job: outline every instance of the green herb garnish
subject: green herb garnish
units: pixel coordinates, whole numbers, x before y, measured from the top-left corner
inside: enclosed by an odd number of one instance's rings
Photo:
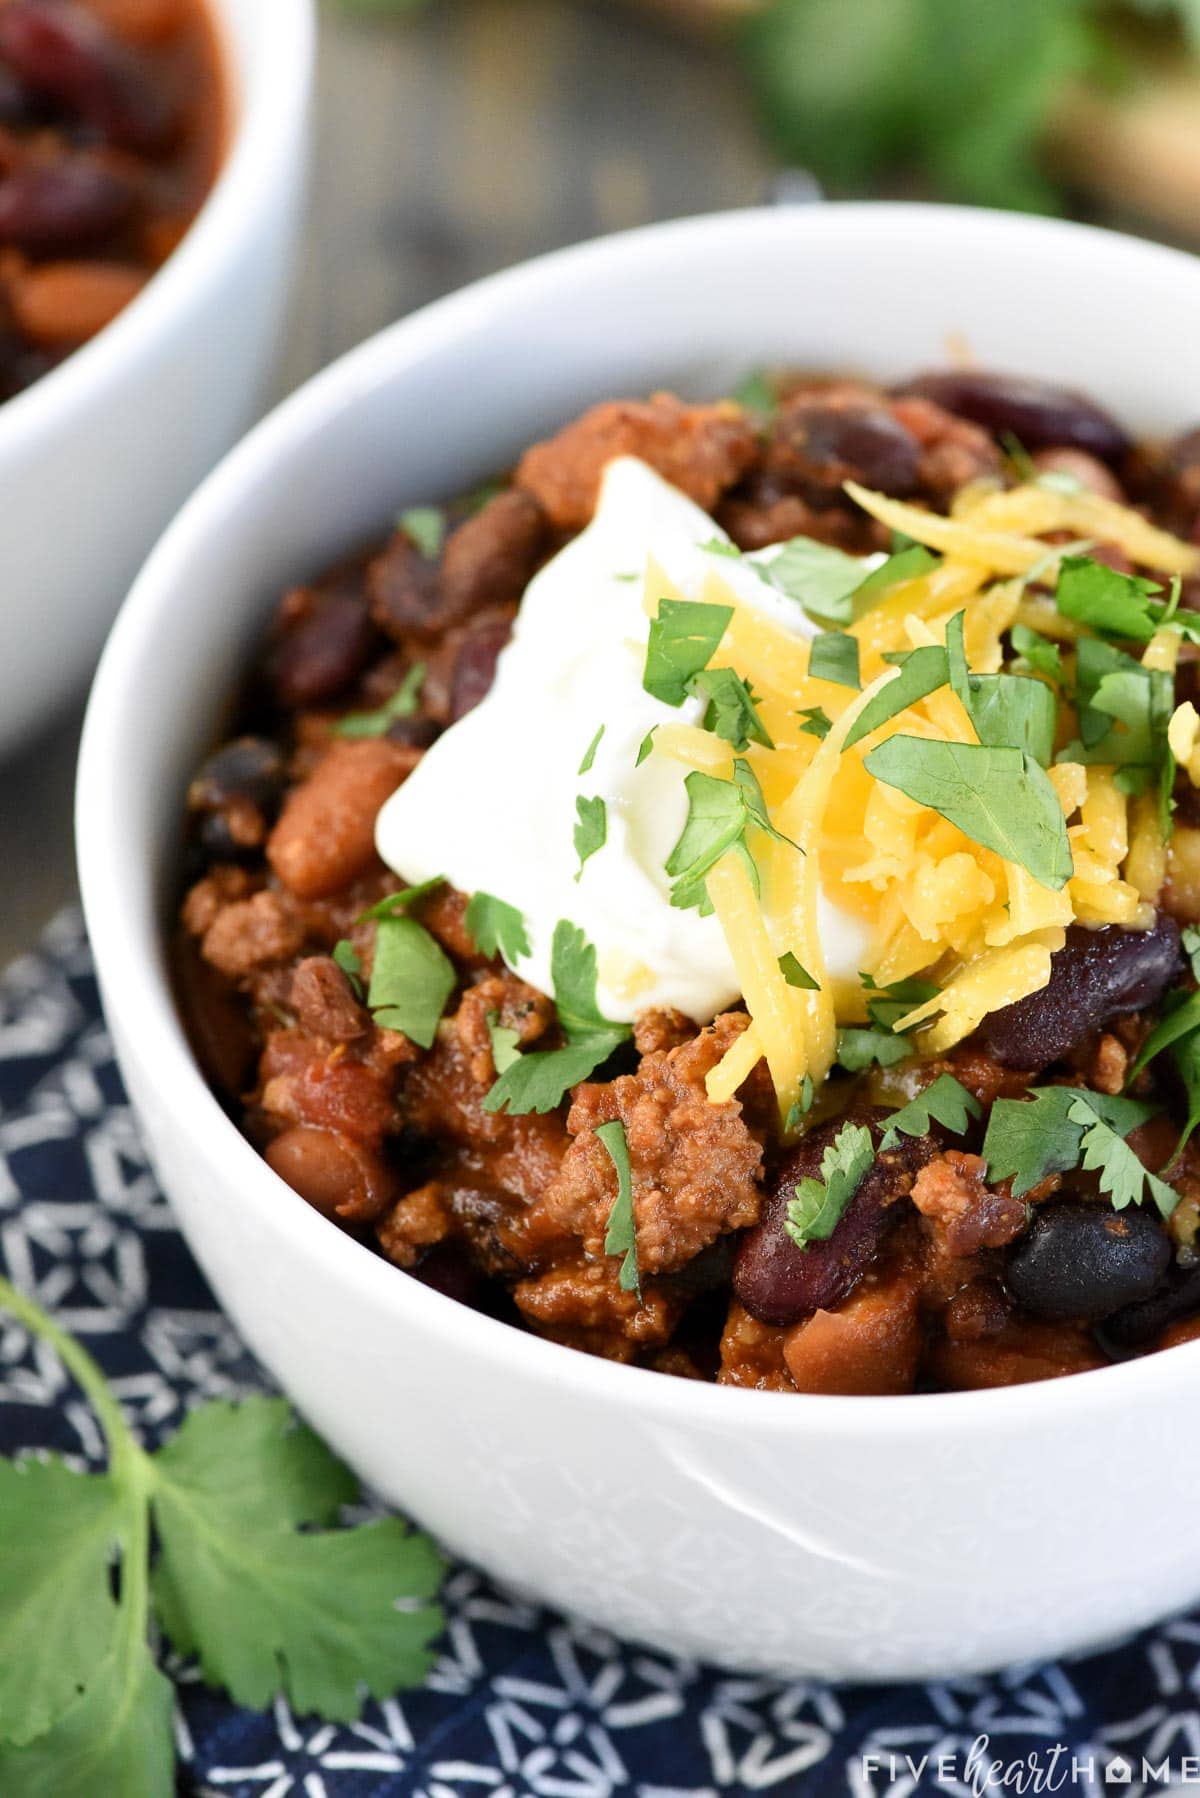
[[[846,1124],[825,1150],[821,1162],[821,1180],[806,1176],[797,1185],[795,1198],[788,1202],[784,1231],[802,1251],[812,1242],[828,1240],[875,1160],[875,1152],[870,1131],[860,1124]]]
[[[730,397],[745,410],[753,414],[763,422],[769,422],[778,410],[778,399],[769,377],[762,370],[754,370],[732,390]]]
[[[575,878],[578,882],[589,858],[605,845],[607,838],[607,809],[605,800],[601,797],[578,796],[576,800],[576,821],[573,833],[574,848],[580,859]]]
[[[606,726],[602,723],[592,738],[578,769],[578,775],[581,777],[591,771],[599,744],[604,734]]]
[[[503,1025],[498,1011],[492,1010],[485,1017],[496,1075],[503,1074],[520,1056],[520,1039],[519,1032]]]
[[[446,536],[446,521],[443,513],[439,508],[426,506],[407,509],[399,514],[398,525],[427,560],[435,560],[440,553]]]
[[[925,1136],[935,1122],[955,1135],[965,1134],[971,1120],[981,1116],[981,1108],[978,1102],[957,1079],[948,1074],[942,1074],[910,1101],[893,1114],[880,1144],[881,1152],[893,1149],[898,1145],[900,1133],[913,1137]]]
[[[388,916],[377,921],[374,958],[367,1001],[378,1027],[400,1031],[421,1048],[431,1047],[448,1000],[458,980],[453,964],[425,926],[406,916]]]
[[[846,633],[832,631],[819,634],[813,641],[810,653],[809,674],[814,678],[857,689],[861,686],[859,667],[859,645],[857,639]]]
[[[982,1151],[988,1165],[988,1179],[994,1183],[1011,1178],[1013,1195],[1019,1198],[1052,1174],[1071,1171],[1080,1165],[1085,1128],[1098,1121],[1122,1139],[1155,1114],[1155,1108],[1124,1097],[1107,1095],[1073,1087],[1054,1086],[1032,1090],[1021,1100],[999,1099],[992,1104]],[[1081,1104],[1091,1115],[1086,1118],[1074,1109]]]
[[[1010,634],[1013,647],[1019,657],[1037,674],[1061,687],[1065,677],[1060,647],[1051,640],[1023,624],[1016,623],[1011,627]]]
[[[661,702],[674,707],[681,706],[688,695],[692,678],[706,668],[717,648],[733,615],[733,607],[689,601],[679,601],[664,597],[659,603],[657,616],[650,621],[643,685],[644,689]]]
[[[315,1713],[332,1722],[357,1719],[368,1694],[380,1699],[421,1681],[433,1663],[428,1646],[442,1626],[432,1599],[444,1567],[433,1543],[395,1518],[335,1529],[343,1507],[357,1499],[357,1482],[280,1399],[208,1402],[192,1412],[171,1441],[152,1454],[138,1444],[107,1381],[89,1354],[30,1300],[0,1279],[0,1307],[54,1351],[88,1400],[105,1436],[108,1464],[104,1473],[76,1473],[55,1457],[0,1464],[0,1791],[24,1798],[166,1798],[176,1791],[172,1688],[150,1651],[151,1630],[161,1630],[175,1651],[196,1660],[207,1683],[226,1689],[235,1703],[262,1710],[281,1692],[297,1713]]]
[[[851,1072],[858,1072],[873,1064],[885,1067],[894,1065],[914,1053],[912,1045],[903,1035],[898,1035],[889,1030],[860,1027],[848,1027],[839,1030],[837,1038],[836,1059],[843,1068]]]
[[[640,766],[649,757],[653,750],[653,742],[658,726],[654,724],[646,733],[639,746],[635,760],[635,767]]]
[[[407,887],[399,892],[386,895],[361,913],[355,921],[357,926],[370,921],[376,921],[402,914],[423,901],[433,891],[445,884],[445,876],[438,875]]]
[[[845,740],[845,747],[849,748],[883,724],[946,684],[948,679],[947,654],[943,646],[931,645],[918,648],[904,654],[897,676],[880,689],[857,716]]]
[[[673,880],[670,904],[684,910],[696,906],[704,916],[712,911],[705,884],[707,875],[726,852],[737,851],[743,858],[757,893],[759,885],[757,869],[746,842],[747,829],[752,825],[779,841],[785,841],[770,822],[759,784],[748,762],[735,757],[732,782],[694,770],[684,778],[689,808],[684,828],[664,867]]]
[[[633,1201],[632,1173],[624,1124],[618,1119],[595,1127],[594,1134],[605,1149],[616,1171],[618,1182],[618,1193],[609,1214],[604,1243],[605,1253],[623,1257],[618,1280],[622,1290],[636,1292],[640,1302],[641,1292]]]
[[[849,623],[853,617],[852,597],[864,582],[861,560],[808,537],[797,537],[787,542],[769,561],[756,564],[758,570],[773,587],[802,606],[806,612],[834,623]]]
[[[757,697],[747,683],[730,667],[702,670],[691,682],[692,690],[707,697],[708,703],[702,723],[704,729],[717,735],[738,750],[745,750],[752,741],[771,749],[775,746],[759,715]]]
[[[555,928],[551,953],[551,977],[559,1024],[566,1041],[564,1048],[522,1054],[503,1071],[483,1101],[483,1109],[492,1112],[507,1109],[511,1115],[552,1112],[570,1089],[585,1079],[631,1037],[631,1027],[603,1018],[596,999],[597,969],[596,950],[579,929],[567,920],[560,920]]]
[[[801,990],[820,991],[819,984],[803,966],[791,951],[787,951],[778,958],[778,965],[788,986]]]
[[[351,739],[372,738],[385,735],[393,724],[411,716],[416,712],[426,670],[425,663],[415,663],[408,669],[395,693],[380,707],[373,711],[350,713],[339,720],[333,728],[336,735]]]
[[[516,908],[483,891],[474,894],[467,904],[464,920],[467,930],[481,954],[490,957],[500,956],[511,969],[517,961],[530,955],[531,948],[526,921],[523,914]]]
[[[342,938],[335,944],[330,957],[346,977],[356,998],[363,998],[362,968],[361,958],[351,942]]]
[[[833,725],[824,709],[818,706],[798,710],[796,716],[804,720],[800,727],[801,734],[809,734],[822,741],[829,733]]]

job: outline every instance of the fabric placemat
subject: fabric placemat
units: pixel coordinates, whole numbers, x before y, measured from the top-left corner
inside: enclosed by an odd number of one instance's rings
[[[1106,1651],[1058,1664],[1027,1665],[987,1678],[882,1689],[737,1677],[630,1645],[507,1596],[472,1569],[453,1567],[443,1594],[448,1623],[436,1669],[423,1689],[371,1707],[360,1724],[334,1727],[294,1716],[282,1702],[265,1716],[240,1710],[204,1688],[191,1668],[175,1663],[182,1792],[234,1798],[582,1798],[713,1798],[731,1792],[886,1794],[1146,1790],[1200,1785],[1200,1617],[1182,1617]],[[0,1260],[10,1276],[87,1343],[146,1441],[174,1430],[189,1405],[271,1387],[213,1300],[152,1177],[112,1056],[80,919],[73,911],[54,921],[37,952],[14,964],[0,984]],[[0,1452],[52,1449],[95,1465],[101,1448],[90,1414],[49,1352],[0,1312]],[[1176,1493],[1176,1523],[1187,1554],[1191,1494]],[[1120,1567],[1097,1567],[1096,1579],[1120,1578]],[[1129,1519],[1129,1528],[1158,1527],[1154,1519]]]

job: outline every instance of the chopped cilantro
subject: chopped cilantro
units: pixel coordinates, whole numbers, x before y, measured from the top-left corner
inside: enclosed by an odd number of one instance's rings
[[[373,964],[367,1002],[379,1027],[400,1031],[421,1048],[432,1046],[438,1025],[457,978],[453,964],[430,933],[412,918],[392,915],[378,920]]]
[[[439,508],[428,506],[407,509],[399,514],[398,525],[427,560],[436,559],[444,544],[446,533],[446,521],[443,513]]]
[[[567,920],[560,920],[555,928],[551,952],[551,977],[559,1024],[566,1041],[564,1048],[522,1054],[503,1071],[483,1101],[484,1110],[496,1112],[506,1108],[512,1115],[555,1110],[569,1090],[592,1073],[630,1037],[630,1027],[604,1018],[596,1000],[597,967],[596,950],[579,929]]]
[[[644,690],[665,704],[675,707],[681,706],[688,695],[692,678],[707,666],[716,650],[733,615],[733,607],[689,601],[679,601],[664,597],[660,600],[657,615],[650,623],[643,683]]]
[[[1147,1195],[1153,1199],[1163,1217],[1168,1219],[1179,1202],[1180,1194],[1148,1169],[1122,1135],[1098,1115],[1092,1104],[1092,1095],[1079,1094],[1069,1109],[1068,1118],[1081,1128],[1081,1165],[1084,1170],[1098,1172],[1101,1191],[1109,1198],[1114,1210],[1122,1210],[1132,1203],[1141,1204]]]
[[[965,744],[898,735],[887,739],[866,757],[865,766],[872,776],[940,814],[972,840],[1023,867],[1040,884],[1058,891],[1071,876],[1073,865],[1062,806],[1042,766],[1018,748]]]
[[[624,1124],[618,1119],[595,1127],[594,1133],[606,1151],[617,1174],[618,1192],[609,1214],[604,1243],[605,1253],[623,1257],[618,1280],[622,1290],[636,1292],[640,1302],[641,1292],[633,1201],[632,1173]]]
[[[778,958],[778,964],[786,982],[791,987],[802,990],[820,991],[819,984],[803,966],[791,951],[787,951]]]
[[[832,724],[824,708],[818,706],[798,710],[796,716],[804,720],[800,727],[801,734],[809,734],[822,741],[829,734]]]
[[[1061,687],[1065,678],[1061,652],[1057,644],[1024,624],[1016,623],[1011,628],[1010,635],[1013,647],[1017,654],[1033,671]]]
[[[811,1242],[827,1240],[831,1236],[874,1161],[875,1151],[870,1131],[864,1125],[846,1124],[823,1153],[820,1180],[806,1176],[797,1185],[795,1198],[789,1201],[784,1229],[795,1245],[803,1251]]]
[[[810,1075],[805,1073],[802,1081],[800,1095],[791,1105],[784,1123],[784,1137],[794,1136],[800,1129],[803,1119],[811,1109],[815,1095],[814,1084]]]
[[[845,740],[845,747],[849,748],[886,722],[946,684],[948,679],[947,654],[943,646],[932,645],[920,647],[905,654],[896,677],[890,680],[866,705],[855,720]]]
[[[576,800],[576,821],[573,834],[574,847],[580,859],[579,867],[575,876],[576,882],[580,879],[587,860],[605,845],[607,838],[607,809],[605,800],[601,797],[578,796]]]
[[[703,916],[712,911],[705,884],[708,874],[725,853],[737,849],[743,856],[757,892],[758,874],[746,844],[746,831],[751,825],[784,842],[769,820],[760,786],[747,760],[735,758],[732,782],[695,770],[684,778],[689,808],[684,828],[664,867],[673,880],[671,904],[681,909],[699,908]]]
[[[966,710],[983,746],[1017,749],[1044,767],[1049,762],[1053,749],[1057,712],[1056,697],[1044,683],[1029,676],[1005,674],[976,674],[969,672],[963,642],[965,615],[960,611],[950,621],[945,635],[949,682]]]
[[[340,719],[334,727],[334,734],[349,739],[371,738],[385,735],[391,726],[398,721],[412,716],[416,710],[426,671],[425,663],[416,663],[409,667],[394,694],[380,707],[373,711],[349,713]]]
[[[518,909],[483,891],[474,893],[467,906],[464,919],[466,928],[481,954],[491,957],[499,955],[511,969],[517,961],[530,955],[531,947],[525,918]]]
[[[399,892],[386,895],[361,913],[355,921],[357,925],[398,915],[423,901],[434,890],[445,884],[445,876],[439,875],[407,887]]]
[[[860,688],[859,647],[857,639],[846,633],[832,631],[822,633],[813,640],[810,653],[809,674],[814,678],[856,689]]]
[[[503,1074],[520,1057],[519,1045],[520,1037],[517,1031],[501,1024],[499,1011],[493,1010],[488,1012],[486,1019],[494,1066],[497,1075]]]
[[[923,545],[911,543],[894,552],[882,565],[868,574],[852,595],[853,617],[858,617],[881,599],[894,587],[921,577],[940,565],[940,557]]]
[[[1085,625],[1099,634],[1146,642],[1152,637],[1161,620],[1164,608],[1159,598],[1161,588],[1157,582],[1120,573],[1099,562],[1087,558],[1067,556],[1061,561],[1055,596],[1057,608],[1063,616]]]
[[[1190,967],[1194,978],[1200,983],[1200,930],[1193,926],[1186,926],[1181,933],[1181,941],[1182,947],[1189,960]]]
[[[653,750],[653,742],[658,726],[654,724],[646,733],[640,742],[635,761],[635,767],[640,766],[649,757]]]
[[[1163,1006],[1163,1012],[1158,1022],[1147,1037],[1129,1071],[1128,1080],[1132,1081],[1158,1055],[1195,1030],[1200,1029],[1200,991],[1186,995],[1179,993],[1169,995]]]
[[[802,606],[806,612],[834,623],[849,623],[852,617],[852,596],[863,582],[862,564],[859,559],[802,535],[790,540],[769,561],[758,564],[759,570],[773,587]]]
[[[334,946],[331,957],[346,977],[356,997],[361,998],[363,993],[361,958],[351,942],[342,938]]]
[[[836,1059],[843,1068],[851,1072],[858,1072],[875,1063],[885,1067],[894,1065],[914,1053],[912,1045],[902,1036],[886,1030],[857,1027],[849,1027],[838,1030]]]
[[[730,397],[745,410],[751,413],[764,422],[769,422],[778,410],[778,399],[773,386],[767,374],[760,370],[754,370],[732,390]]]
[[[927,1134],[935,1122],[954,1134],[964,1134],[971,1119],[981,1116],[981,1108],[978,1102],[956,1078],[943,1073],[891,1117],[880,1145],[881,1152],[897,1147],[900,1133],[916,1138]]]
[[[578,775],[581,777],[591,771],[599,744],[604,734],[606,726],[602,723],[591,740],[578,769]]]
[[[1122,1139],[1154,1114],[1154,1107],[1123,1097],[1107,1095],[1073,1087],[1054,1086],[1030,1090],[1025,1099],[998,1099],[991,1108],[982,1153],[988,1164],[988,1179],[994,1183],[1011,1178],[1013,1195],[1019,1198],[1053,1173],[1069,1172],[1080,1164],[1085,1126],[1098,1119]],[[1074,1109],[1082,1100],[1091,1116],[1076,1115]]]
[[[703,670],[693,678],[692,689],[706,696],[708,703],[703,722],[703,728],[717,735],[739,750],[746,750],[751,740],[767,748],[775,747],[757,710],[758,701],[750,686],[730,667]]]
[[[869,974],[862,973],[859,978],[863,986],[873,996],[867,999],[867,1009],[873,1024],[881,1030],[894,1031],[900,1020],[910,1011],[937,997],[940,990],[936,983],[914,977],[879,986]]]

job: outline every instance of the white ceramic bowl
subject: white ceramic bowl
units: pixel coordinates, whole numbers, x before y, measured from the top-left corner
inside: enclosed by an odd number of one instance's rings
[[[324,373],[270,418],[206,483],[164,538],[130,596],[103,659],[86,727],[79,786],[79,844],[88,923],[119,1058],[159,1171],[190,1243],[236,1325],[314,1425],[377,1490],[506,1583],[634,1638],[731,1665],[847,1677],[947,1676],[1093,1643],[1200,1597],[1200,1568],[1185,1531],[1163,1523],[1170,1497],[1200,1489],[1200,1344],[1042,1386],[900,1399],[781,1396],[695,1384],[584,1357],[473,1313],[412,1281],[320,1219],[265,1166],[206,1090],[180,1029],[164,975],[162,925],[175,893],[182,793],[277,592],[384,528],[398,506],[464,490],[593,399],[665,385],[712,394],[757,363],[792,363],[897,376],[943,359],[948,337],[964,333],[983,362],[1081,384],[1141,429],[1165,431],[1200,419],[1200,261],[1068,224],[940,208],[833,206],[702,218],[615,237],[502,274],[397,325]]]
[[[151,545],[182,501],[258,413],[281,321],[304,182],[315,21],[314,0],[209,0],[219,28],[232,94],[232,137],[218,182],[179,248],[143,292],[111,325],[31,388],[0,406],[0,752],[10,747],[76,689],[82,687],[121,599]]]

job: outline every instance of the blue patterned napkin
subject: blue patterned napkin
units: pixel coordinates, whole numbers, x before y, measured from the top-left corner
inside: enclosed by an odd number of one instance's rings
[[[294,1716],[283,1703],[265,1716],[239,1710],[205,1689],[188,1667],[175,1664],[183,1792],[218,1798],[618,1798],[717,1798],[729,1792],[905,1798],[911,1791],[1129,1793],[1200,1784],[1200,1620],[1183,1618],[1108,1651],[1060,1665],[1027,1665],[989,1679],[870,1689],[737,1677],[640,1649],[508,1598],[467,1566],[453,1569],[444,1594],[448,1624],[438,1665],[424,1689],[372,1708],[357,1726],[329,1726]],[[49,929],[40,952],[15,963],[0,987],[0,1260],[14,1279],[86,1341],[147,1441],[173,1430],[190,1404],[253,1392],[269,1384],[215,1305],[149,1172],[102,1022],[80,919],[67,913]],[[0,1451],[51,1448],[93,1463],[101,1449],[92,1419],[51,1355],[0,1313]]]

